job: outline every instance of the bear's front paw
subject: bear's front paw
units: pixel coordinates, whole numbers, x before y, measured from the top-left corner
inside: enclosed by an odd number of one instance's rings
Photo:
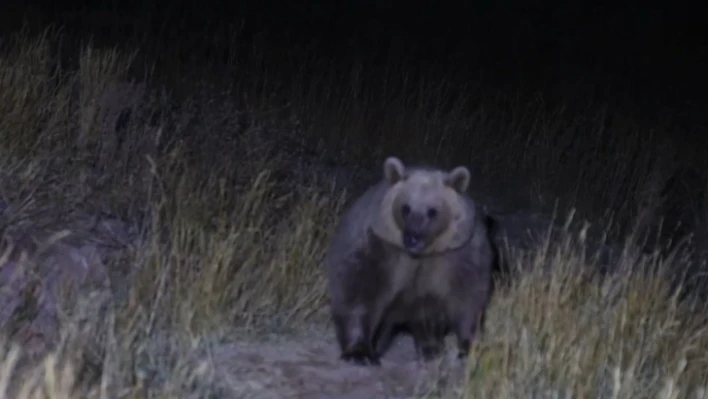
[[[359,343],[341,354],[340,358],[345,361],[351,363],[362,366],[380,366],[380,357],[376,354],[371,351],[367,346],[362,343]]]

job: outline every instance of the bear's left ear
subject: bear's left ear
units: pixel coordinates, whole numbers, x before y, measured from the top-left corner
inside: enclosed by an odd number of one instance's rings
[[[469,185],[470,181],[470,172],[468,168],[463,166],[458,166],[448,173],[445,179],[445,184],[451,187],[458,192],[462,193],[466,191]]]
[[[405,172],[405,167],[402,161],[396,157],[391,156],[386,159],[384,165],[384,177],[390,184],[394,184],[403,179]]]

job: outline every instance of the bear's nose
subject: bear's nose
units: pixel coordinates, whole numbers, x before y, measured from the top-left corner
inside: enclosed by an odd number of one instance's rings
[[[426,222],[426,218],[423,213],[413,211],[407,214],[405,218],[406,227],[413,230],[421,230]]]

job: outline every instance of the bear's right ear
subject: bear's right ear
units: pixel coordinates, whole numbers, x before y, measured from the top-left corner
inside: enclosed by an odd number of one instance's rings
[[[405,172],[405,167],[402,161],[396,157],[391,156],[386,159],[384,165],[384,177],[390,184],[394,184],[403,179]]]

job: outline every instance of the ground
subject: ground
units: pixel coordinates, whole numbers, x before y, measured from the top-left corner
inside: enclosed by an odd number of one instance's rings
[[[331,330],[313,329],[303,336],[276,337],[275,341],[243,342],[218,348],[214,356],[215,379],[229,397],[278,398],[286,397],[299,398],[404,398],[424,395],[445,377],[449,379],[456,371],[459,383],[464,363],[457,360],[452,350],[446,358],[426,363],[415,360],[411,339],[403,337],[383,359],[381,367],[362,367],[338,361],[338,350],[332,341]]]

